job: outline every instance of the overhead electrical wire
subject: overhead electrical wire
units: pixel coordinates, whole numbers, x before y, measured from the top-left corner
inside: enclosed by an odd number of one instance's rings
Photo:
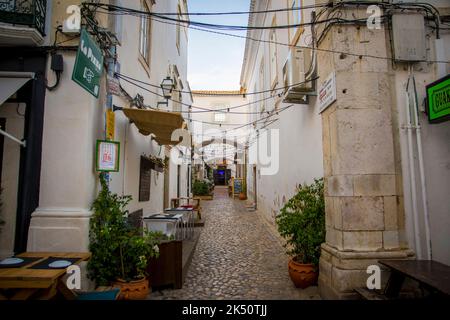
[[[294,105],[292,104],[285,107],[279,109],[275,112],[265,117],[261,118],[258,119],[245,124],[225,123],[220,123],[204,121],[193,119],[187,119],[188,121],[201,123],[206,124],[219,126],[219,127],[231,125],[229,126],[238,126],[230,129],[227,129],[227,132],[236,130],[252,125],[254,125],[269,118],[279,114],[280,113],[292,107]],[[135,85],[136,86],[148,92],[161,96],[163,95],[161,95],[151,91],[148,89],[139,85],[135,84],[128,80],[124,79],[123,80],[125,81]],[[153,107],[149,107],[149,109],[162,111],[158,109]],[[166,111],[169,112],[174,112],[172,111]]]
[[[221,108],[215,109],[211,109],[181,102],[175,100],[170,98],[168,100],[181,104],[190,108],[195,108],[203,111],[181,111],[184,113],[197,113],[220,112],[234,114],[260,114],[260,111],[254,112],[239,112],[229,111],[236,109],[248,106],[271,99],[282,96],[281,92],[280,94],[277,94],[247,103],[235,106]],[[133,85],[137,86],[135,82],[161,88],[161,87],[130,77],[119,73],[115,73],[117,77]],[[320,77],[315,77],[315,78],[300,82],[294,85],[278,88],[271,90],[272,92],[301,85],[317,80]],[[146,89],[146,91],[155,95],[165,98],[164,95]],[[260,91],[263,92],[270,92],[268,91]],[[141,86],[138,87],[142,88]]]
[[[325,3],[327,4],[305,5],[307,6],[297,7],[285,8],[265,10],[261,11],[241,11],[219,12],[181,12],[177,13],[171,12],[154,12],[158,15],[187,16],[209,16],[232,15],[239,15],[258,14],[262,14],[280,12],[284,12],[301,10],[317,8],[324,7],[330,7],[334,5],[331,3]],[[90,3],[86,3],[86,5],[90,5]]]
[[[160,15],[156,18],[152,16],[149,12],[131,9],[133,11],[138,11],[140,15],[138,15],[139,17],[148,16],[151,20],[166,24],[180,26],[195,30],[232,37],[239,38],[264,43],[270,43],[278,45],[304,49],[314,49],[308,46],[294,45],[273,41],[253,38],[249,36],[243,36],[235,34],[226,33],[221,31],[207,29],[204,25],[203,27],[193,26],[191,21],[178,20],[178,22],[163,21],[170,18],[160,20]],[[315,47],[314,51],[326,52],[336,54],[344,54],[349,56],[353,56],[361,58],[368,58],[388,60],[394,60],[394,58],[374,55],[341,51],[329,49],[323,49]],[[355,19],[349,20],[337,18],[333,18],[325,20],[310,22],[305,25],[315,25],[321,23],[333,22],[334,23],[347,23],[364,22],[368,19]],[[382,4],[381,2],[341,2],[334,5],[332,8],[345,5],[359,5]],[[450,63],[450,61],[429,60],[428,63]],[[107,11],[98,11],[99,13],[110,14],[117,14],[117,12]],[[402,3],[400,5],[418,6],[418,4]],[[290,27],[295,28],[302,25],[287,25]],[[125,15],[137,15],[126,12]],[[398,3],[395,7],[401,9]],[[267,29],[274,29],[271,27],[263,27]],[[174,21],[178,19],[170,19]],[[326,10],[327,8],[322,9]],[[387,3],[383,4],[387,5]],[[129,9],[131,8],[124,8]]]
[[[265,113],[260,111],[252,112],[239,112],[229,111],[236,109],[256,104],[260,102],[275,98],[280,96],[280,94],[270,96],[265,98],[248,103],[243,104],[224,108],[212,109],[202,107],[191,104],[184,103],[170,98],[166,100],[168,100],[186,106],[190,108],[197,108],[203,111],[178,111],[176,112],[194,114],[197,113],[220,112],[234,114],[258,114]],[[134,82],[139,82],[145,84],[145,82],[126,76],[121,75],[123,74],[116,73],[116,76],[121,79],[128,83],[144,90],[150,93],[160,97],[165,98],[164,95],[157,93],[137,84]],[[298,84],[302,84],[310,82],[318,79],[318,77],[315,78]],[[170,112],[174,112],[176,111],[168,111]]]
[[[191,94],[203,96],[239,96],[256,95],[264,93],[271,93],[276,90],[282,90],[287,89],[301,85],[307,83],[305,82],[300,82],[291,85],[280,87],[276,87],[272,89],[251,92],[235,93],[196,93],[194,89],[194,91],[186,91],[174,89],[172,91],[180,93]],[[116,72],[116,75],[133,80],[140,83],[156,88],[161,88],[161,86],[133,78],[129,76]]]

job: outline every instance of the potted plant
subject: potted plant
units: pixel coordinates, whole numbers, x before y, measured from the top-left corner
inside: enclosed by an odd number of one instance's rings
[[[325,240],[325,212],[323,184],[323,179],[315,179],[313,184],[307,185],[301,185],[297,188],[297,192],[285,205],[276,218],[276,222],[280,233],[287,241],[286,246],[288,254],[292,257],[288,264],[289,275],[297,288],[304,288],[317,283],[318,275],[318,266],[320,255],[321,245]]]
[[[247,200],[246,185],[244,181],[242,188],[242,189],[239,195],[239,199],[242,200]]]
[[[157,244],[159,243],[160,235],[156,233],[145,231],[143,236],[131,233],[122,236],[119,243],[120,271],[120,277],[112,284],[115,286],[120,287],[121,291],[120,296],[124,299],[130,299],[134,300],[139,299],[145,299],[150,291],[150,285],[148,277],[147,270],[149,259],[159,257],[159,248]]]
[[[128,211],[124,209],[131,200],[131,196],[119,196],[110,192],[105,177],[101,173],[100,178],[102,188],[92,207],[93,213],[90,222],[90,243],[89,248],[92,255],[88,263],[88,277],[96,282],[96,286],[107,286],[114,284],[121,287],[121,297],[130,299],[145,298],[149,292],[149,283],[146,278],[147,274],[145,272],[148,261],[151,257],[157,257],[159,252],[157,244],[161,237],[161,233],[146,232],[142,236],[140,230],[132,227],[127,220]],[[126,284],[132,284],[131,288],[126,289]]]
[[[193,195],[202,199],[206,200],[210,200],[212,199],[212,195],[211,195],[213,187],[212,187],[210,182],[206,180],[195,180],[192,187]]]

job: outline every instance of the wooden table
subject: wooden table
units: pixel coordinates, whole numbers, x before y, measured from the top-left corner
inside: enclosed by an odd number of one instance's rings
[[[434,261],[426,260],[383,260],[378,262],[391,270],[391,274],[386,287],[384,294],[387,298],[398,298],[401,288],[406,277],[410,278],[418,282],[425,288],[432,293],[439,295],[450,296],[450,266]]]
[[[89,259],[91,255],[90,253],[34,252],[28,252],[16,255],[16,257],[22,257],[39,258],[39,259],[19,268],[0,268],[0,291],[8,289],[15,291],[9,299],[14,300],[25,300],[36,294],[39,299],[51,299],[59,292],[67,299],[74,299],[75,297],[72,291],[68,289],[61,279],[66,273],[66,268],[62,269],[31,269],[30,267],[50,257],[67,258],[79,258],[74,264],[78,264]],[[8,298],[0,292],[0,300]]]

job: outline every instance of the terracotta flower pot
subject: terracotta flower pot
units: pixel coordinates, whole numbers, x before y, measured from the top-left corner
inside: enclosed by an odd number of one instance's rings
[[[128,282],[121,279],[118,279],[113,285],[120,288],[120,292],[119,299],[124,300],[141,300],[146,299],[150,291],[149,284],[149,280],[145,278],[142,279]]]
[[[242,200],[247,200],[247,198],[245,194],[246,193],[240,193],[239,195],[239,199]]]
[[[290,277],[296,287],[304,289],[312,285],[317,284],[318,276],[318,272],[313,264],[302,264],[297,262],[293,259],[291,259],[288,264],[288,268]]]

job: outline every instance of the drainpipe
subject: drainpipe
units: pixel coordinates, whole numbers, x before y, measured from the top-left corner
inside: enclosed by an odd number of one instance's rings
[[[427,196],[425,178],[424,164],[423,155],[423,151],[421,137],[421,126],[419,121],[418,110],[417,98],[417,94],[414,75],[412,75],[413,85],[414,90],[413,109],[414,121],[416,133],[416,138],[418,154],[419,169],[420,179],[422,198],[422,202],[424,215],[426,243],[427,247],[427,259],[430,260],[432,259],[432,250],[431,245],[430,232],[429,217]]]
[[[415,175],[414,160],[413,153],[412,130],[413,128],[411,116],[410,99],[408,89],[411,77],[411,67],[410,65],[408,80],[406,88],[405,97],[406,109],[407,123],[406,127],[407,133],[408,148],[409,164],[410,182],[411,194],[411,198],[413,213],[413,223],[415,247],[418,259],[422,259],[422,253],[420,241],[419,218],[418,216],[417,199],[416,180]]]

